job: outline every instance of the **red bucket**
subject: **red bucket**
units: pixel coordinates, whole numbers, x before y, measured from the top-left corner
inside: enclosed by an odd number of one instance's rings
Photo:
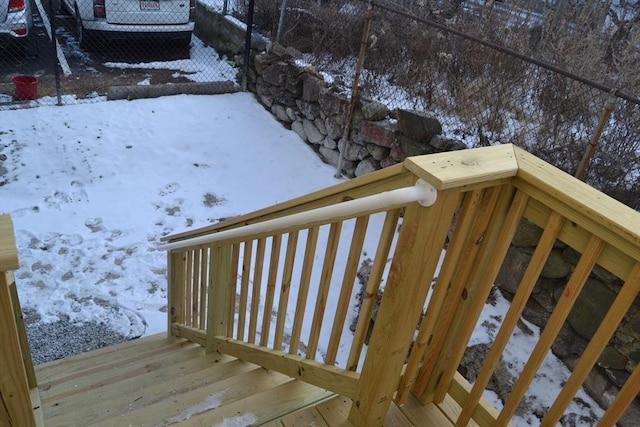
[[[15,85],[15,98],[18,100],[33,100],[37,98],[38,88],[38,78],[31,76],[20,75],[14,77],[13,81]]]

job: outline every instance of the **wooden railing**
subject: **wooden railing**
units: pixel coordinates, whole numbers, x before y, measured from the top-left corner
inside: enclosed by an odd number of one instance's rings
[[[435,402],[454,424],[506,425],[512,417],[595,265],[599,265],[624,281],[622,289],[542,423],[554,426],[588,375],[640,290],[640,214],[510,144],[501,146],[410,158],[399,165],[272,207],[191,232],[168,237],[167,242],[176,242],[407,186],[422,178],[438,190],[437,201],[431,208],[412,203],[309,224],[301,224],[254,235],[248,235],[169,251],[169,325],[171,333],[201,343],[210,351],[226,353],[329,389],[352,399],[351,423],[362,426],[381,425],[392,399],[403,402],[411,393],[425,404]],[[553,313],[500,412],[481,398],[555,242],[559,240],[582,254]],[[525,217],[544,230],[522,280],[473,386],[456,372],[518,226]],[[365,239],[376,239],[372,266],[353,336],[345,325]],[[601,426],[613,425],[640,391],[640,370],[637,366],[600,421]],[[348,244],[347,260],[336,259],[339,245]],[[376,321],[365,353],[365,341],[372,317]],[[384,291],[375,315],[377,296],[383,282]],[[327,301],[329,295],[339,294],[337,301]]]
[[[19,266],[18,257],[11,218],[7,215],[0,215],[0,367],[1,371],[0,380],[0,419],[2,425],[21,427],[36,426],[31,393],[37,394],[37,384],[23,320],[13,273]]]

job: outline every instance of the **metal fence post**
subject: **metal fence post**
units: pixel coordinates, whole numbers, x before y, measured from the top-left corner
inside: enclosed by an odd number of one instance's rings
[[[598,125],[577,168],[577,170],[574,176],[579,179],[584,181],[590,161],[598,144],[599,139],[606,125],[618,98],[615,95],[616,90],[614,88],[610,93],[607,99]]]
[[[248,10],[247,14],[245,46],[243,66],[242,87],[242,91],[245,92],[247,91],[248,76],[250,56],[252,33],[253,20],[254,10],[254,0],[249,0]]]
[[[51,41],[55,82],[56,87],[57,103],[56,105],[60,106],[62,105],[61,96],[61,92],[59,70],[59,66],[57,54],[57,42],[56,35],[55,12],[53,5],[53,0],[49,0],[50,21],[51,29]]]
[[[349,136],[351,129],[351,124],[357,97],[359,80],[367,47],[371,23],[373,15],[373,2],[369,1],[368,10],[365,23],[355,74],[352,86],[351,96],[348,113],[342,138],[343,143],[344,141],[343,149],[339,151],[339,156],[335,176],[336,178],[340,178],[342,174],[342,170],[344,159],[344,152],[348,143]]]

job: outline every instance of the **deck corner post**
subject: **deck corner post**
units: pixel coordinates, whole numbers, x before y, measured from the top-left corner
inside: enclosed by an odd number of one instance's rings
[[[407,207],[393,260],[358,384],[357,396],[350,410],[349,421],[355,426],[382,426],[383,422],[401,378],[401,372],[436,268],[455,210],[458,206],[460,199],[458,191],[443,194],[431,208],[425,208],[415,203]]]
[[[167,336],[170,337],[174,335],[173,324],[181,321],[183,314],[184,281],[185,277],[185,251],[177,250],[167,252],[167,275],[168,279],[167,300],[167,315],[168,321],[167,332]]]

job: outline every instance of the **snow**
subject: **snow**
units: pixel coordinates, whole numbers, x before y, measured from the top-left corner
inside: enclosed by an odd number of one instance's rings
[[[117,101],[0,111],[0,156],[6,157],[0,169],[0,213],[9,213],[13,217],[21,266],[16,275],[22,306],[37,310],[45,323],[57,320],[60,314],[67,314],[74,323],[101,322],[132,338],[166,331],[166,253],[157,249],[162,236],[207,225],[220,219],[252,211],[341,182],[334,177],[334,168],[323,163],[295,133],[287,130],[256,102],[251,94],[240,93],[214,96],[183,95],[132,101]],[[532,398],[544,406],[555,396],[569,372],[549,355],[553,377],[534,384]],[[505,356],[518,370],[538,335],[515,334]],[[488,304],[479,324],[506,313],[507,302],[498,298],[496,305]],[[347,260],[353,220],[345,225],[336,260]],[[376,232],[368,233],[361,258],[372,257],[376,246]],[[472,343],[489,341],[491,329],[477,328]],[[331,317],[340,292],[332,286],[326,316]],[[223,425],[244,425],[253,422],[252,414],[244,414]],[[531,414],[513,420],[516,425],[529,425]],[[322,347],[330,331],[323,329],[319,353],[327,349]],[[381,214],[370,221],[381,225],[383,219]],[[295,297],[291,297],[288,311],[294,310]],[[337,263],[333,277],[344,269]],[[322,229],[320,241],[326,240],[327,231]],[[216,405],[213,398],[202,404]],[[346,327],[342,341],[350,334]],[[337,358],[344,359],[344,348]],[[585,394],[581,399],[592,402]],[[312,319],[306,319],[305,330]]]
[[[197,404],[190,407],[181,412],[177,415],[166,420],[168,424],[178,423],[189,419],[193,416],[216,408],[220,406],[227,391],[226,389],[216,393],[212,394],[208,396],[202,401]]]
[[[127,336],[149,335],[166,330],[166,253],[156,249],[162,236],[189,228],[207,225],[221,218],[249,212],[337,183],[332,168],[325,164],[292,132],[286,130],[247,94],[214,96],[176,96],[153,100],[101,102],[93,104],[6,111],[0,113],[0,142],[8,173],[1,179],[8,181],[0,189],[0,212],[12,214],[22,267],[16,272],[23,306],[35,308],[45,321],[56,321],[59,313],[66,313],[76,322],[92,321],[108,323]]]

